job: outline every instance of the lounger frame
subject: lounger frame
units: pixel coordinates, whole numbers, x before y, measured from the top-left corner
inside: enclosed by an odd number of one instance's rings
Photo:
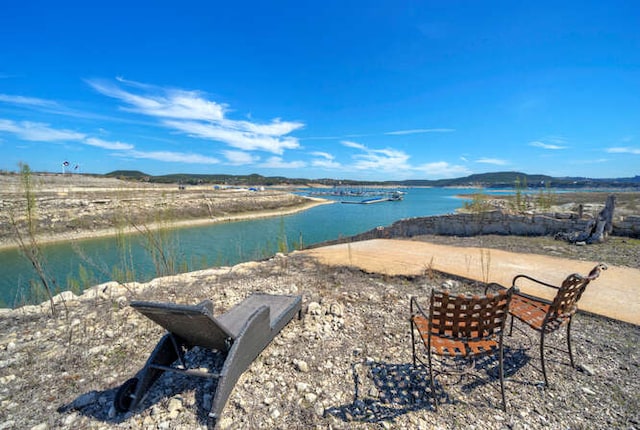
[[[211,429],[216,426],[226,402],[239,378],[260,353],[291,320],[297,313],[300,317],[301,307],[301,296],[253,294],[224,314],[216,318],[213,314],[213,305],[211,301],[206,300],[196,305],[182,305],[170,303],[144,302],[132,302],[131,306],[166,329],[167,333],[163,336],[154,349],[143,368],[135,376],[124,383],[117,392],[114,403],[117,410],[123,412],[134,410],[143,400],[156,380],[167,371],[198,377],[213,378],[218,380],[207,424]],[[183,355],[195,346],[221,352],[225,355],[225,361],[220,372],[207,372],[187,368]]]

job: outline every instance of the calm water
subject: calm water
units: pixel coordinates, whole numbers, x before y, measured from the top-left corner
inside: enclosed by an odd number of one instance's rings
[[[403,218],[451,213],[464,202],[454,196],[470,190],[432,188],[434,189],[408,189],[403,201],[379,203],[370,205],[340,204],[322,205],[297,214],[266,219],[219,224],[178,229],[171,238],[181,271],[196,270],[212,266],[234,265],[240,262],[266,258],[276,253],[285,239],[289,250],[296,248],[301,241],[305,246],[343,236],[349,236],[380,226],[385,226]],[[114,238],[93,239],[45,246],[44,250],[47,266],[60,288],[67,289],[69,280],[88,286],[113,279],[114,268],[133,267],[137,281],[146,281],[155,277],[155,267],[145,248],[143,239],[133,236],[127,240],[127,247],[118,246]],[[0,251],[0,307],[12,306],[22,303],[30,294],[30,284],[37,278],[29,262],[16,251]]]

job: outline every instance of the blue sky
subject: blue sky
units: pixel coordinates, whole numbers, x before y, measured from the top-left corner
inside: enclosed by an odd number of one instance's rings
[[[511,170],[557,176],[624,177],[640,175],[640,3],[633,1],[498,2],[466,1],[261,1],[229,2],[207,1],[56,1],[4,0],[0,20],[0,169],[15,171],[22,161],[37,171],[61,172],[64,160],[83,173],[105,173],[119,169],[139,170],[150,174],[209,173],[280,175],[290,177],[386,180],[451,178],[486,172]]]

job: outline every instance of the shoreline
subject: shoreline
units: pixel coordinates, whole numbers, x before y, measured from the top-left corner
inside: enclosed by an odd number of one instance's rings
[[[220,223],[241,221],[291,215],[297,213],[322,205],[336,203],[335,201],[311,197],[304,197],[309,201],[302,205],[286,209],[265,210],[252,212],[244,212],[232,214],[223,217],[207,218],[201,218],[178,221],[172,221],[164,223],[153,223],[148,226],[150,230],[157,230],[171,228],[185,228],[216,224]],[[38,235],[36,238],[39,245],[47,245],[78,240],[84,240],[111,237],[121,234],[131,235],[140,233],[133,227],[128,227],[123,230],[114,228],[64,233]],[[19,246],[14,242],[0,242],[0,251],[19,249]]]

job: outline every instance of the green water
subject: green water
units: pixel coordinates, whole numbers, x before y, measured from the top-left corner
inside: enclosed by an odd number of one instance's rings
[[[298,248],[301,242],[304,246],[366,231],[379,226],[385,226],[404,218],[451,213],[464,202],[454,196],[471,190],[430,188],[432,189],[409,189],[402,202],[388,202],[369,205],[339,204],[323,205],[292,215],[247,221],[243,221],[177,229],[172,231],[168,240],[179,271],[191,271],[213,266],[226,266],[245,261],[263,259],[273,255],[285,246],[288,251]],[[118,272],[129,270],[137,281],[145,282],[157,276],[154,263],[145,247],[146,241],[138,236],[131,236],[126,241],[126,247],[118,246],[116,238],[103,238],[47,245],[42,247],[47,267],[61,290],[68,290],[75,286],[81,289],[114,279]],[[15,250],[0,251],[0,307],[11,307],[25,303],[33,296],[32,283],[36,283],[35,291],[41,290],[37,283],[36,275],[27,259]],[[35,301],[42,301],[45,297],[38,297]]]

